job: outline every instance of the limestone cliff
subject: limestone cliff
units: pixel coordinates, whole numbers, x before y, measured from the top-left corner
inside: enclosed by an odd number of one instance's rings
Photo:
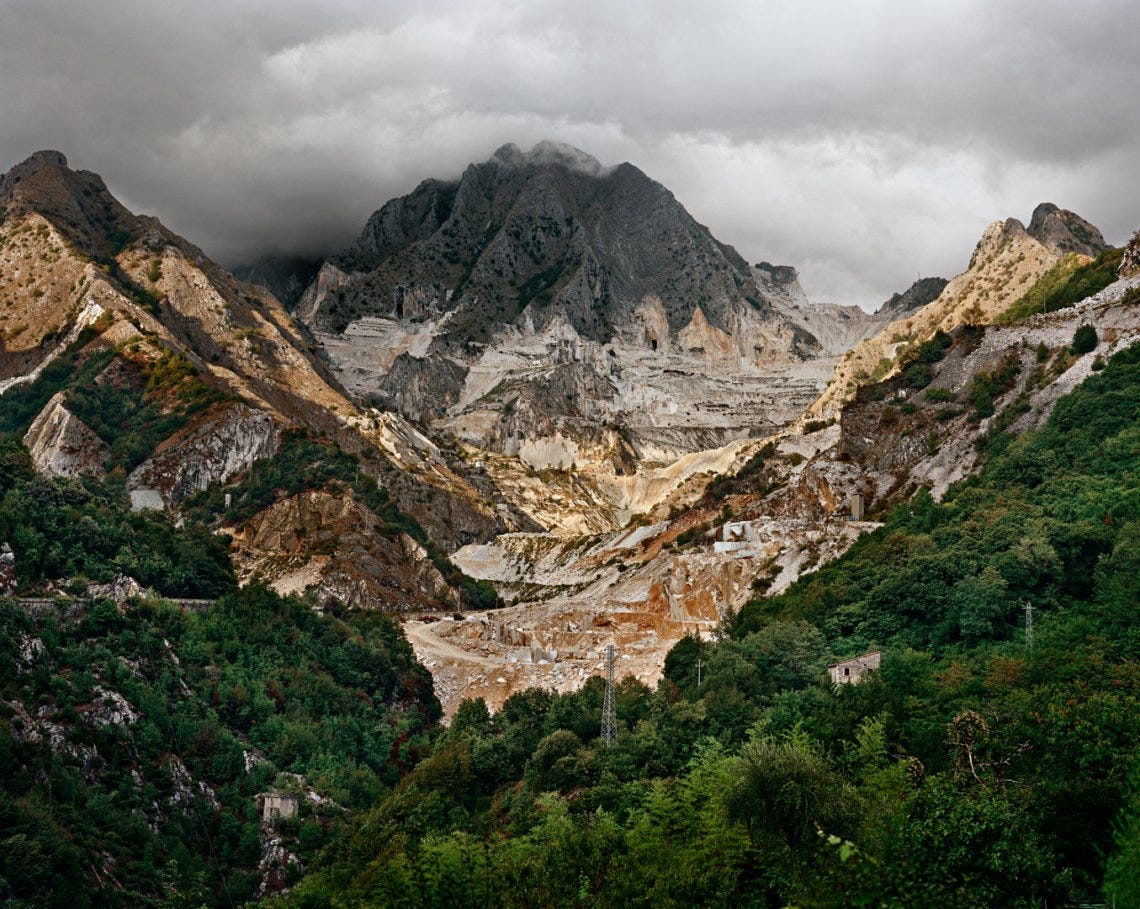
[[[240,404],[226,406],[200,424],[188,428],[163,441],[155,453],[131,473],[126,485],[136,507],[173,508],[196,492],[207,489],[212,482],[222,482],[248,469],[258,459],[270,457],[277,450],[278,430],[268,413]]]
[[[35,419],[22,440],[38,469],[50,475],[67,477],[100,476],[104,473],[103,464],[109,454],[109,447],[87,426],[66,408],[63,394],[55,394]]]

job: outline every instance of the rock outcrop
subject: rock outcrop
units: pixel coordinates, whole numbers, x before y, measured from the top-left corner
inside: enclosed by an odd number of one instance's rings
[[[458,606],[458,599],[421,545],[403,533],[391,533],[375,513],[350,496],[316,489],[283,499],[244,523],[235,533],[236,559],[245,577],[260,575],[281,593],[313,592],[320,603],[331,600],[350,608],[381,609],[394,612]]]
[[[1079,249],[1098,250],[1105,247],[1098,231],[1078,216],[1045,203],[1034,210],[1034,234],[1015,218],[991,223],[977,244],[966,271],[952,279],[932,302],[908,316],[894,320],[877,333],[848,351],[840,360],[824,393],[809,407],[808,419],[834,418],[860,385],[890,374],[905,351],[922,342],[939,330],[947,331],[964,324],[987,325],[1031,288],[1034,283],[1061,258],[1060,250]]]
[[[919,279],[904,292],[893,294],[877,311],[877,315],[889,315],[892,321],[911,314],[937,299],[948,283],[946,279],[938,277],[930,277]]]
[[[1136,231],[1125,248],[1119,267],[1118,275],[1122,278],[1140,274],[1140,231]]]
[[[379,417],[351,400],[300,326],[268,291],[239,281],[154,219],[135,215],[119,203],[96,174],[70,169],[62,155],[42,152],[0,177],[0,293],[0,394],[48,378],[56,395],[24,429],[28,446],[41,470],[65,476],[98,475],[109,456],[132,471],[127,486],[137,506],[177,509],[187,497],[216,481],[227,481],[276,451],[278,438],[287,431],[318,436],[359,458],[362,471],[381,479],[394,501],[447,546],[487,538],[509,526],[483,494],[451,470],[433,446],[395,414]],[[388,555],[411,571],[419,556],[396,547]],[[82,420],[76,416],[79,399],[86,401]]]
[[[1074,212],[1060,209],[1052,203],[1041,203],[1033,212],[1027,231],[1035,239],[1059,257],[1072,253],[1094,258],[1109,247],[1099,230]]]
[[[38,469],[47,474],[64,477],[103,476],[103,466],[110,453],[110,448],[85,424],[66,408],[63,393],[57,393],[41,411],[23,437],[23,441]]]
[[[173,508],[191,495],[207,488],[211,482],[222,482],[247,469],[258,459],[270,457],[277,450],[278,430],[269,413],[239,404],[224,406],[204,421],[165,440],[157,452],[132,472],[126,483],[133,505],[138,508]]]

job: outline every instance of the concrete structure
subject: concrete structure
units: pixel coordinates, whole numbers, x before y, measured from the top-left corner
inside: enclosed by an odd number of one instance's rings
[[[856,493],[850,497],[850,519],[853,521],[862,521],[864,517],[864,498],[862,494]]]
[[[881,660],[881,651],[873,651],[858,657],[831,665],[828,670],[833,685],[859,683],[866,673],[879,668]]]
[[[257,796],[260,807],[261,820],[266,823],[281,819],[288,819],[297,816],[299,805],[298,795],[279,793],[264,793]]]

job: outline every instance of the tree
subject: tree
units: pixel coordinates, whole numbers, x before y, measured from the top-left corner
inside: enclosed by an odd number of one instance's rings
[[[1079,355],[1090,352],[1095,349],[1098,343],[1098,335],[1093,325],[1083,324],[1076,329],[1070,349],[1070,352],[1075,355]]]

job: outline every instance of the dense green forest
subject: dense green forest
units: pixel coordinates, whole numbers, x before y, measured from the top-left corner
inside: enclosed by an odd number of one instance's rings
[[[277,872],[288,884],[348,811],[373,805],[429,747],[424,732],[440,715],[428,672],[418,664],[396,623],[378,614],[319,617],[307,603],[252,586],[226,595],[201,615],[159,602],[141,602],[124,611],[111,604],[30,611],[12,601],[0,601],[0,901],[10,907],[188,907],[237,905],[255,896],[265,844],[257,819],[255,795],[266,790],[299,792],[301,811],[277,831],[286,849]]]
[[[755,599],[727,624],[718,644],[685,639],[671,651],[657,691],[627,680],[617,690],[618,737],[609,749],[599,739],[602,686],[597,678],[577,693],[556,696],[536,690],[516,695],[493,717],[479,701],[466,701],[426,758],[389,795],[325,848],[314,870],[278,905],[292,907],[597,906],[1040,907],[1108,895],[1120,906],[1140,904],[1135,857],[1140,851],[1140,632],[1135,618],[1140,585],[1140,347],[1133,346],[1059,402],[1043,428],[1015,439],[999,433],[985,438],[985,468],[936,503],[926,493],[889,513],[885,526],[778,597]],[[883,649],[882,667],[863,684],[832,688],[824,673],[829,660],[875,647]],[[1032,648],[1022,625],[1026,603],[1036,610]]]
[[[0,540],[10,543],[15,553],[17,577],[24,587],[38,588],[47,580],[69,579],[81,594],[89,581],[106,583],[122,573],[168,597],[213,598],[237,587],[228,552],[228,540],[192,523],[178,531],[168,513],[131,510],[121,471],[104,480],[71,480],[42,476],[36,471],[25,448],[16,440],[0,438]]]

